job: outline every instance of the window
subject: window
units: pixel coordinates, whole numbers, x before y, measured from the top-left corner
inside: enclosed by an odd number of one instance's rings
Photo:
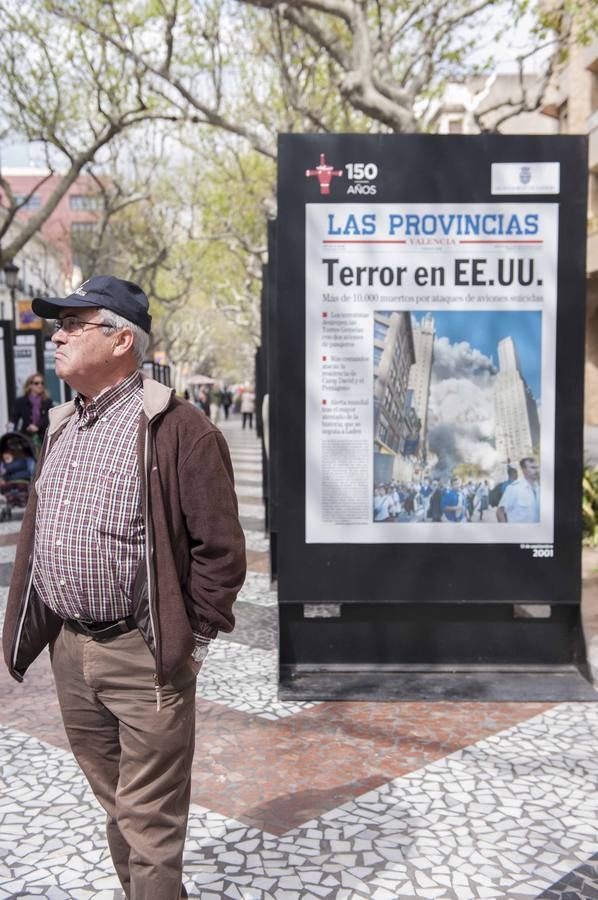
[[[383,352],[382,348],[376,347],[374,347],[374,366],[377,367],[379,366],[382,356]]]
[[[374,324],[374,337],[376,340],[380,340],[384,341],[387,335],[389,326],[388,324],[382,323],[375,321]]]
[[[92,233],[95,227],[95,223],[91,222],[72,222],[71,225],[71,234],[73,238],[80,236],[84,236]]]
[[[448,127],[448,134],[463,134],[463,119],[459,118],[449,120]]]
[[[34,194],[24,203],[27,194],[15,194],[15,200],[18,206],[23,203],[22,210],[31,210],[40,208],[41,204],[41,200],[40,195]]]
[[[72,194],[69,198],[70,209],[78,211],[94,211],[100,208],[100,198],[95,195],[78,195]]]
[[[389,425],[388,421],[382,413],[380,416],[379,430],[379,434],[382,440],[386,440],[387,434],[388,436]]]

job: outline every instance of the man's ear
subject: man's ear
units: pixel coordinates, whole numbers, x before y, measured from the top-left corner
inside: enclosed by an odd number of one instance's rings
[[[126,355],[133,348],[134,342],[133,332],[127,327],[116,332],[113,339],[113,354],[120,357]]]

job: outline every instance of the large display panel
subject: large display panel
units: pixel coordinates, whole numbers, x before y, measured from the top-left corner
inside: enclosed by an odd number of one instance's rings
[[[279,141],[277,304],[278,567],[280,604],[579,604],[580,595],[580,484],[582,449],[585,259],[586,141],[578,137],[285,135]]]

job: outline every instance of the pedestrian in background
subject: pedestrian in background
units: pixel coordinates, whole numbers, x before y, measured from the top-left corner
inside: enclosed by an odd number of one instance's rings
[[[44,436],[48,426],[48,414],[53,402],[45,386],[44,376],[39,373],[34,373],[25,380],[23,395],[15,401],[12,419],[15,430],[19,431],[29,438],[37,455],[42,444]]]
[[[226,385],[225,385],[223,389],[221,399],[221,403],[224,413],[225,420],[228,420],[229,415],[229,411],[232,404],[232,395],[230,391]]]
[[[210,417],[213,423],[217,424],[219,420],[221,402],[222,398],[222,392],[217,384],[212,386],[210,394]]]
[[[209,392],[207,388],[203,386],[198,389],[197,400],[196,406],[210,419],[210,403]]]
[[[47,643],[65,728],[73,752],[107,816],[107,838],[113,862],[127,899],[176,900],[187,895],[182,883],[182,858],[189,806],[195,726],[195,682],[210,643],[220,630],[230,632],[235,624],[231,607],[245,575],[244,537],[238,517],[229,452],[221,433],[190,404],[176,398],[173,390],[145,376],[139,370],[148,344],[151,322],[146,294],[136,284],[109,276],[95,276],[66,298],[33,299],[33,312],[55,320],[56,372],[76,393],[75,399],[51,411],[43,458],[20,531],[3,635],[5,660],[11,674],[18,682]]]
[[[242,429],[245,429],[247,422],[250,430],[253,428],[253,415],[255,411],[255,395],[251,387],[246,387],[242,394],[241,399]]]

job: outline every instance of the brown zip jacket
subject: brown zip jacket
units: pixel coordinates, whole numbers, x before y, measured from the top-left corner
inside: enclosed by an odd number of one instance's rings
[[[146,538],[146,554],[136,576],[133,595],[133,614],[137,625],[156,661],[157,682],[162,685],[189,658],[194,646],[193,631],[212,638],[221,630],[229,633],[234,627],[232,605],[244,581],[246,567],[244,535],[239,521],[230,456],[224,438],[211,422],[188,402],[178,400],[171,389],[144,376],[144,398],[138,436],[138,458]],[[63,621],[42,602],[32,584],[36,505],[36,487],[32,488],[21,529],[8,599],[3,635],[4,657],[10,673],[20,682],[29,666],[48,643],[55,640]],[[50,423],[38,465],[37,479],[46,455],[75,409],[72,401],[50,410]]]

